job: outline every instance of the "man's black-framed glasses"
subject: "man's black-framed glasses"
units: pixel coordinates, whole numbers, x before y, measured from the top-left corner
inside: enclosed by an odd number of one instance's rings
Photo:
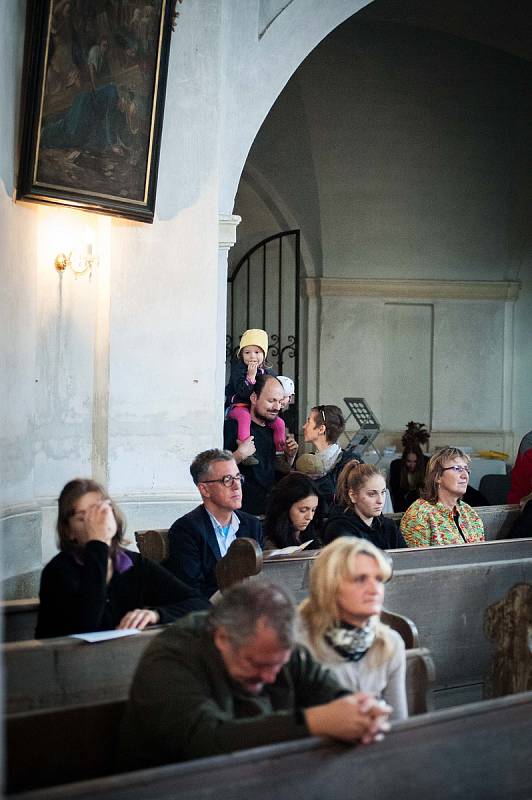
[[[243,475],[240,472],[238,475],[232,475],[228,474],[218,479],[204,480],[198,481],[201,483],[221,483],[224,487],[229,488],[233,487],[234,483],[238,482],[242,485],[245,479]]]

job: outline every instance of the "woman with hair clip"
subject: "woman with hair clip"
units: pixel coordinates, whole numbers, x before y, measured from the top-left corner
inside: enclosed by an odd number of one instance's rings
[[[323,549],[317,557],[310,573],[308,598],[300,605],[300,622],[299,641],[308,648],[316,659],[332,671],[343,686],[354,692],[370,692],[383,699],[393,708],[391,718],[396,720],[408,717],[405,682],[406,660],[403,639],[379,620],[384,600],[384,583],[391,578],[391,565],[385,554],[369,542],[351,537],[340,537]]]
[[[314,549],[321,547],[322,510],[323,502],[312,481],[305,475],[296,472],[292,472],[284,477],[276,484],[269,497],[263,529],[266,540],[266,547],[281,548],[300,545],[308,541],[314,541]]]
[[[137,628],[141,630],[150,625],[172,622],[177,618],[192,611],[206,609],[211,605],[195,591],[157,564],[122,546],[125,525],[122,515],[102,487],[91,479],[75,479],[66,484],[59,497],[57,527],[59,552],[43,570],[40,588],[40,602],[36,632],[37,639],[113,629]]]
[[[338,439],[345,429],[345,423],[343,415],[339,407],[335,405],[319,405],[311,409],[307,421],[303,427],[304,441],[313,445],[316,451],[314,455],[304,454],[296,461],[296,469],[309,475],[324,501],[324,513],[327,514],[335,499],[338,477],[345,464],[354,461],[361,463],[349,450],[343,450],[338,443]]]
[[[463,544],[485,541],[483,523],[475,510],[462,499],[467,490],[470,472],[470,457],[457,447],[444,447],[432,456],[427,466],[423,498],[416,501],[406,510],[401,520],[401,530],[409,547],[426,547],[436,545]]]
[[[381,516],[386,497],[386,484],[384,478],[376,466],[349,461],[342,470],[338,479],[336,504],[332,509],[325,526],[323,538],[325,545],[340,536],[352,535],[369,541],[381,549],[394,549],[403,548],[407,546],[394,520]]]

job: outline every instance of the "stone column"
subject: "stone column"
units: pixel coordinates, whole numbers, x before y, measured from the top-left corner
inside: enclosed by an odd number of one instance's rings
[[[217,428],[220,432],[220,443],[222,438],[224,392],[226,380],[226,367],[225,363],[226,353],[227,290],[227,261],[229,251],[236,241],[236,230],[241,220],[241,216],[230,214],[219,214],[218,287],[217,323],[216,327],[217,333],[216,374],[216,394],[219,399],[218,409],[219,421]]]

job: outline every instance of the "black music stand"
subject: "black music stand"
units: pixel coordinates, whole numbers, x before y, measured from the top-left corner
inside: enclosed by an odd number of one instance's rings
[[[380,424],[364,398],[345,397],[344,401],[349,411],[349,415],[345,418],[346,426],[348,421],[352,416],[359,426],[359,430],[352,436],[346,449],[350,450],[356,455],[361,456],[366,449],[370,447],[380,431]]]

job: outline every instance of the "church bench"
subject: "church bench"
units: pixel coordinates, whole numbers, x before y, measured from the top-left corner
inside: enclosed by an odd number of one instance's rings
[[[146,647],[164,627],[160,626],[131,636],[94,643],[89,643],[70,637],[9,643],[2,645],[5,687],[5,711],[10,713],[83,704],[108,700],[121,700],[126,698],[135,668]]]
[[[10,793],[63,783],[82,780],[113,773],[115,749],[126,698],[122,696],[111,701],[10,714],[6,717],[6,735],[8,760],[7,773],[7,782]],[[424,713],[432,708],[430,688],[434,675],[434,668],[428,651],[423,649],[407,650],[406,684],[409,713],[415,715]]]
[[[135,669],[144,650],[153,638],[162,630],[162,626],[132,636],[91,644],[69,637],[4,644],[2,648],[5,680],[5,711],[10,714],[111,700],[126,699]],[[411,674],[408,681],[410,694],[409,707],[412,713],[419,713],[431,707],[431,702],[427,695],[427,687],[434,682],[434,667],[427,650],[407,649]]]
[[[393,562],[394,575],[405,570],[442,568],[462,565],[509,561],[520,561],[532,558],[532,539],[522,539],[497,541],[466,545],[454,545],[425,548],[410,548],[387,551]],[[314,560],[320,551],[304,551],[292,555],[261,559],[262,567],[255,573],[275,582],[279,582],[291,591],[298,602],[306,597],[310,571]],[[226,558],[233,557],[230,550]],[[399,609],[389,609],[401,613]],[[247,576],[242,572],[242,578]]]
[[[126,699],[102,702],[6,715],[5,719],[6,787],[8,793],[12,793],[77,781],[112,774],[114,770],[116,747]]]
[[[32,639],[35,634],[39,604],[39,598],[35,598],[8,600],[1,601],[1,606],[3,618],[3,637],[4,641],[8,642]]]
[[[483,521],[486,540],[505,539],[508,535],[509,531],[520,512],[520,505],[504,505],[500,506],[483,506],[475,509]],[[140,552],[145,556],[160,563],[166,560],[169,554],[168,537],[168,529],[148,529],[135,531],[135,539]],[[393,513],[383,515],[392,518],[399,524],[403,513]]]
[[[483,630],[483,615],[488,606],[502,599],[516,583],[532,583],[532,541],[514,541],[503,543],[499,549],[491,545],[472,545],[490,558],[473,563],[444,563],[440,566],[430,566],[433,548],[418,555],[425,566],[400,568],[402,551],[390,551],[394,561],[394,576],[386,588],[386,609],[413,620],[419,633],[419,645],[430,649],[436,668],[436,680],[434,691],[436,707],[474,701],[482,697],[484,677],[494,653],[494,646],[485,638]],[[261,575],[288,588],[299,603],[308,594],[308,580],[313,558],[300,556],[264,562]],[[455,548],[466,553],[470,547]],[[408,559],[417,554],[404,552]]]
[[[520,513],[520,508],[519,504],[504,504],[506,505],[486,506],[475,507],[475,510],[482,520],[484,527],[484,532],[486,541],[501,539],[506,539],[515,521]],[[399,526],[402,517],[402,513],[390,513],[384,515],[396,521]]]
[[[465,797],[486,800],[524,800],[532,795],[532,772],[530,768],[530,744],[532,740],[532,692],[426,714],[397,723],[383,741],[375,745],[354,747],[313,738],[258,748],[228,755],[209,758],[28,792],[19,795],[19,800],[118,800],[198,800],[272,800],[308,800],[312,798],[346,800],[361,797],[383,800],[430,798],[434,800],[461,800]]]

